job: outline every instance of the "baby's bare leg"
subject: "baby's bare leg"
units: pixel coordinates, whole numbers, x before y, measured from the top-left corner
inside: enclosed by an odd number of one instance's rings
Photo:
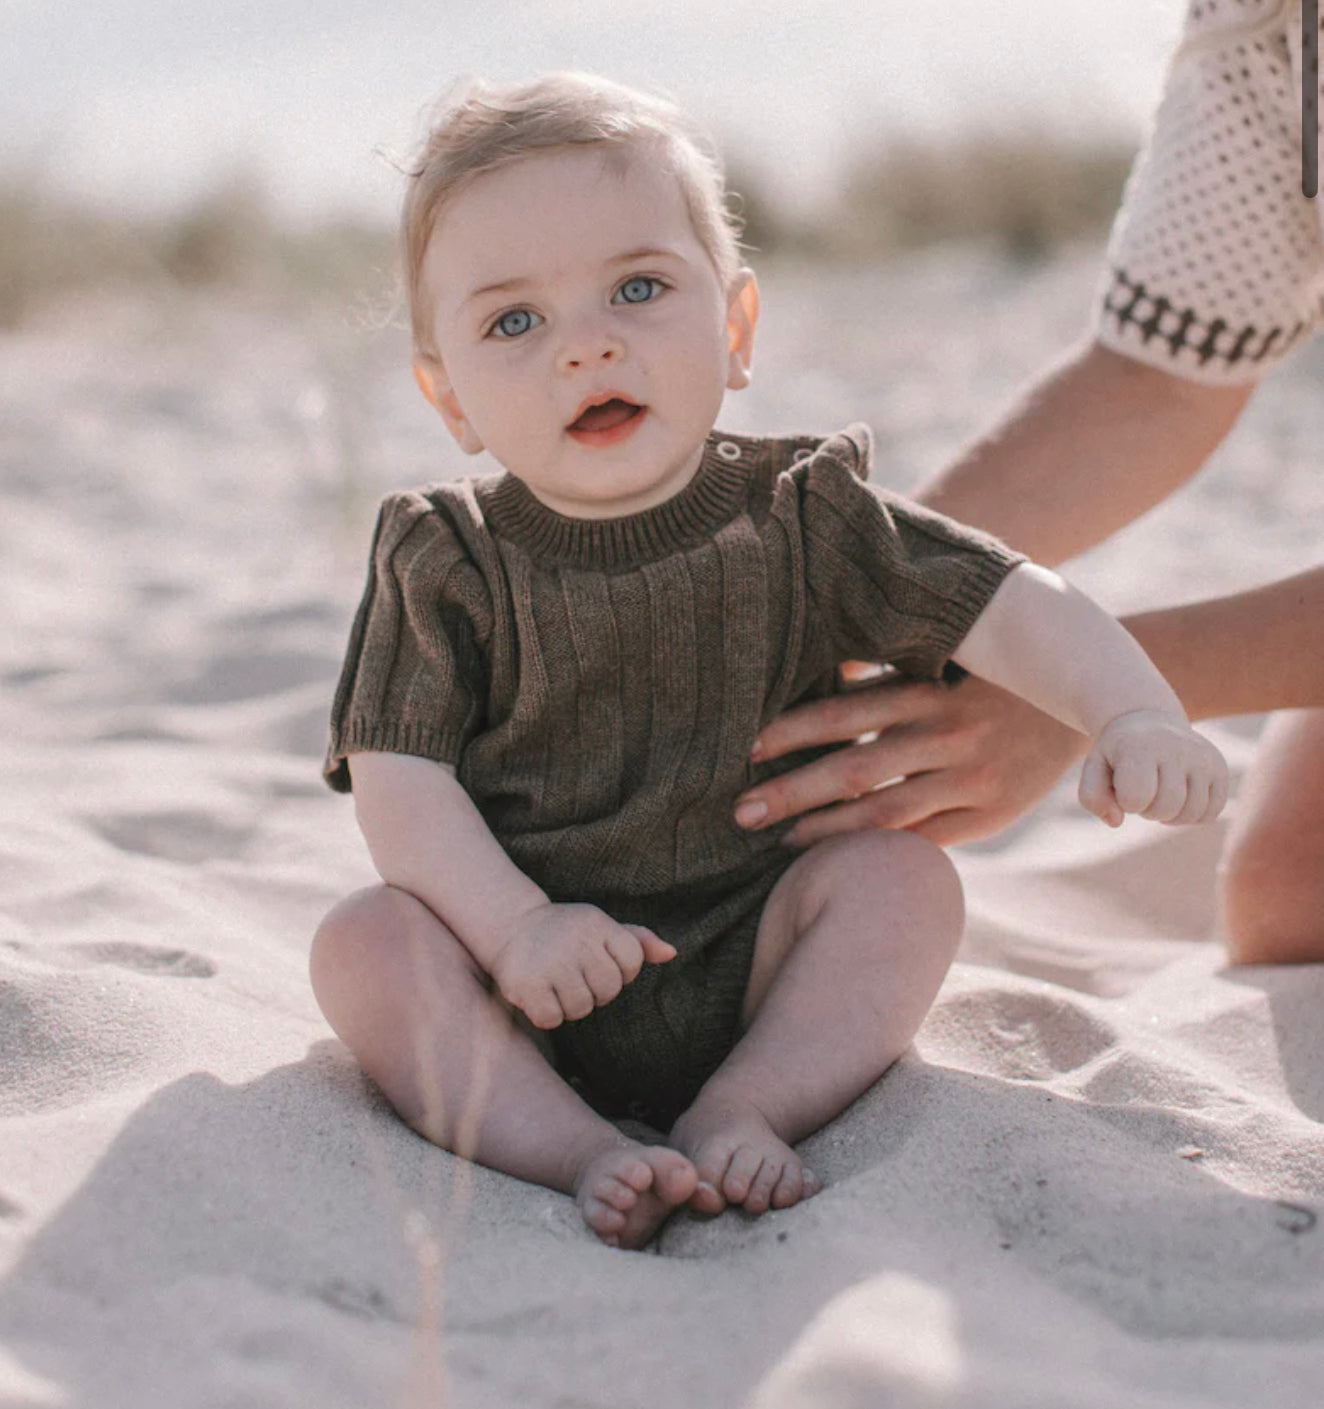
[[[955,868],[938,848],[908,832],[880,831],[824,840],[800,857],[774,888],[761,920],[744,1011],[745,1035],[672,1130],[671,1141],[694,1159],[700,1182],[691,1206],[710,1213],[736,1202],[752,1213],[790,1205],[819,1187],[789,1147],[834,1117],[881,1076],[907,1047],[931,1005],[959,943],[965,910]]]
[[[381,885],[355,893],[332,910],[318,930],[311,953],[312,986],[325,1017],[406,1122],[435,1144],[493,1168],[576,1196],[587,1223],[605,1242],[625,1247],[642,1246],[671,1211],[691,1196],[697,1179],[691,1162],[672,1148],[641,1146],[600,1117],[558,1076],[488,987],[481,969],[454,935],[426,906],[401,890]]]

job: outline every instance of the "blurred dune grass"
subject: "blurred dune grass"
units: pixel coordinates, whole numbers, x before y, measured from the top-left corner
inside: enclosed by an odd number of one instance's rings
[[[394,250],[393,232],[366,219],[334,218],[299,226],[278,216],[259,181],[246,175],[228,177],[202,199],[178,211],[159,214],[108,210],[56,194],[38,174],[0,175],[0,328],[23,328],[40,310],[83,292],[129,292],[148,296],[211,289],[244,294],[272,304],[351,292],[377,303],[390,298]]]
[[[229,175],[204,198],[181,210],[162,214],[118,212],[57,194],[39,169],[0,173],[0,328],[20,329],[42,310],[85,291],[128,291],[150,296],[215,288],[276,304],[353,296],[376,316],[394,300],[394,234],[388,224],[361,218],[329,218],[315,224],[295,224],[279,216],[259,179],[244,173]],[[768,181],[735,157],[730,164],[734,206],[744,221],[744,242],[755,255],[829,262],[875,261],[943,242],[982,243],[1017,261],[1045,258],[1064,244],[1105,231],[1119,200],[1133,152],[1122,143],[1070,144],[1028,129],[947,139],[894,141],[862,149],[847,163],[834,197],[810,212],[793,211]]]

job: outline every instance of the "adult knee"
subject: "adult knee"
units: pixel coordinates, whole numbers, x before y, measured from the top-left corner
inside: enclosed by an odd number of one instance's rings
[[[1319,850],[1303,846],[1301,839],[1253,834],[1232,845],[1220,865],[1218,883],[1223,932],[1230,959],[1235,964],[1324,962],[1324,858]]]

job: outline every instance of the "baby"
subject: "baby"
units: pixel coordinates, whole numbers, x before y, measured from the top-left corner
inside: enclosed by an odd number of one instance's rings
[[[964,920],[959,882],[942,850],[903,830],[833,838],[797,855],[775,829],[742,829],[733,817],[740,794],[796,760],[758,761],[758,731],[783,709],[830,691],[845,660],[881,661],[936,683],[951,662],[1020,694],[1094,739],[1079,785],[1082,804],[1114,826],[1126,811],[1177,824],[1210,820],[1226,798],[1223,758],[1189,727],[1175,695],[1121,626],[1064,582],[995,541],[869,485],[871,435],[860,425],[830,436],[759,439],[713,431],[725,391],[748,385],[759,303],[754,274],[742,266],[715,156],[672,106],[598,79],[557,74],[522,87],[473,89],[441,114],[411,175],[402,228],[418,384],[466,453],[490,452],[502,473],[388,495],[378,516],[368,581],[335,700],[326,778],[355,796],[358,820],[384,884],[350,896],[328,915],[313,941],[311,979],[325,1016],[408,1124],[445,1149],[575,1196],[590,1228],[609,1245],[640,1248],[674,1209],[787,1208],[820,1187],[792,1147],[875,1083],[910,1043],[954,955]]]

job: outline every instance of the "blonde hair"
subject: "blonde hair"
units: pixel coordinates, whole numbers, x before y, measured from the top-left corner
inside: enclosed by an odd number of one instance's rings
[[[444,99],[415,161],[404,170],[409,182],[401,217],[401,251],[414,347],[420,355],[436,355],[421,269],[427,246],[444,204],[477,177],[542,150],[593,145],[621,155],[631,147],[649,149],[675,174],[694,228],[725,287],[730,284],[741,266],[738,217],[729,209],[721,158],[705,132],[671,102],[592,75],[556,72],[525,84],[495,86],[476,80]]]

